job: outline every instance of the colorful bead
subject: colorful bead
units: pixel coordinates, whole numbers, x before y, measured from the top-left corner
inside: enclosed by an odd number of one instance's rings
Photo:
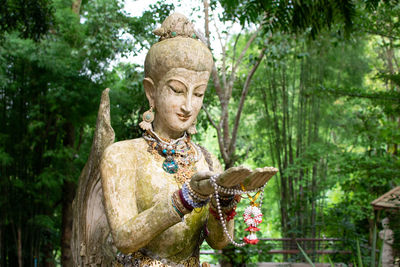
[[[163,162],[162,167],[167,173],[174,174],[174,177],[178,184],[181,185],[187,180],[190,179],[193,174],[196,173],[196,167],[195,163],[198,162],[201,157],[202,153],[199,147],[191,141],[189,137],[185,131],[183,136],[178,139],[174,140],[166,141],[160,138],[154,131],[150,130],[149,133],[145,133],[143,136],[144,139],[149,142],[151,153],[155,155],[159,155],[160,154],[165,157],[165,161]]]
[[[170,200],[172,201],[172,205],[174,209],[178,214],[182,219],[184,216],[184,215],[175,205],[173,198]]]
[[[189,204],[191,207],[196,208],[200,208],[204,206],[209,202],[209,198],[203,201],[195,201],[191,198],[189,193],[189,189],[187,185],[187,183],[184,183],[181,190],[182,194],[183,197],[185,202]]]
[[[166,171],[168,173],[173,174],[177,172],[178,170],[178,166],[174,160],[170,161],[165,160],[163,163],[163,166],[162,166],[165,172]]]

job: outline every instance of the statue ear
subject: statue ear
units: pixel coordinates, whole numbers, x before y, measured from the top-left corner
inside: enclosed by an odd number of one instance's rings
[[[143,84],[146,96],[148,100],[151,107],[154,107],[155,102],[155,98],[156,90],[154,83],[152,79],[147,77],[143,80]]]

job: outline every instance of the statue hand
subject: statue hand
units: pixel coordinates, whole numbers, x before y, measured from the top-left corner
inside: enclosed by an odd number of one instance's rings
[[[244,182],[244,181],[252,172],[249,168],[242,166],[236,166],[238,167],[233,167],[220,174],[218,178],[217,176],[216,183],[219,185],[224,187],[229,188],[239,185]]]
[[[210,179],[215,173],[208,171],[202,171],[194,174],[191,178],[189,183],[191,188],[196,192],[201,195],[205,196],[210,195],[214,192],[214,188],[211,184]]]
[[[233,167],[220,174],[216,179],[216,183],[221,186],[228,188],[235,187],[241,184],[243,184],[246,190],[247,191],[255,189],[261,187],[274,175],[278,172],[278,169],[271,167],[258,168],[253,171],[246,167],[242,166]],[[199,172],[192,176],[190,183],[191,188],[198,193],[202,195],[209,195],[214,193],[214,189],[211,183],[210,179],[215,173],[207,171],[203,172]]]
[[[216,180],[217,184],[221,186],[229,188],[237,185],[244,181],[245,178],[251,174],[251,170],[246,167],[240,166],[231,168],[220,174]],[[202,172],[198,172],[191,177],[190,184],[191,188],[198,193],[202,195],[210,195],[214,193],[214,188],[211,183],[210,179],[215,173],[208,171],[204,171]]]
[[[273,167],[265,167],[263,168],[256,168],[256,169],[252,171],[251,175],[246,178],[242,183],[243,184],[246,191],[249,191],[258,188],[262,187],[265,183],[266,184],[278,171],[279,170]]]

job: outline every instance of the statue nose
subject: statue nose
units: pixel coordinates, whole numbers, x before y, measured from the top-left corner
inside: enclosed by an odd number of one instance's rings
[[[188,115],[191,114],[192,110],[192,105],[190,96],[189,98],[188,96],[185,102],[181,107],[182,111],[186,114],[184,115]]]

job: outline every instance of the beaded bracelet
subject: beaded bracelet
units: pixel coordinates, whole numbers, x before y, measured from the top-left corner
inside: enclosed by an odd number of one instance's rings
[[[179,190],[178,190],[174,192],[171,197],[173,202],[173,205],[175,209],[178,209],[178,214],[182,214],[184,215],[189,213],[193,210],[186,207],[185,206],[181,200],[179,194]]]
[[[221,186],[216,183],[216,180],[219,175],[218,174],[211,177],[210,178],[211,181],[215,188],[215,190],[221,193],[228,195],[240,195],[244,194],[255,193],[261,191],[264,189],[265,185],[262,185],[264,186],[252,190],[244,191],[240,189],[236,188],[229,188]],[[219,197],[220,198],[221,198],[220,194]]]
[[[191,182],[187,181],[185,183],[185,187],[187,187],[189,191],[190,196],[198,201],[205,201],[209,199],[210,197],[210,195],[204,196],[206,195],[202,195],[198,193],[194,190],[191,188],[190,183]]]
[[[180,191],[180,196],[183,197],[183,202],[185,205],[185,202],[191,206],[193,208],[200,208],[206,205],[209,201],[209,199],[208,199],[204,201],[195,201],[191,198],[189,194],[189,190],[186,183],[185,183]]]
[[[237,214],[235,210],[236,210],[236,206],[233,207],[233,208],[229,210],[224,212],[223,215],[225,218],[225,219],[227,222],[233,219],[236,215]],[[209,211],[217,220],[221,220],[220,216],[219,215],[217,210],[215,209],[210,205],[209,210]]]
[[[238,202],[233,198],[229,200],[221,200],[220,198],[220,204],[222,208],[230,208],[228,207],[232,208],[232,207],[237,205]]]
[[[233,219],[236,214],[237,202],[235,201],[232,202],[233,205],[231,205],[228,207],[226,207],[222,208],[220,204],[221,211],[224,217],[226,216],[226,221]],[[209,209],[211,213],[212,214],[213,214],[216,219],[220,219],[219,215],[218,214],[218,208],[214,202],[212,200]]]
[[[179,196],[179,198],[184,207],[190,211],[192,211],[194,208],[194,206],[190,205],[190,204],[185,198],[183,194],[182,190],[181,188],[178,192]]]
[[[225,202],[224,204],[221,200],[219,200],[219,204],[220,206],[222,211],[227,212],[225,211],[229,211],[233,208],[236,207],[239,202],[235,198],[229,202]],[[214,196],[211,200],[210,205],[211,206],[215,209],[213,210],[217,210],[217,201],[215,197]]]
[[[235,195],[229,195],[225,196],[220,196],[220,200],[233,200],[235,197]]]
[[[172,206],[174,209],[183,220],[184,214],[176,207],[175,202],[173,196],[172,198],[171,196]]]
[[[184,214],[187,214],[191,212],[191,209],[189,209],[186,207],[184,205],[181,200],[179,195],[179,191],[175,191],[177,192],[174,192],[173,197],[174,202],[176,207]]]

